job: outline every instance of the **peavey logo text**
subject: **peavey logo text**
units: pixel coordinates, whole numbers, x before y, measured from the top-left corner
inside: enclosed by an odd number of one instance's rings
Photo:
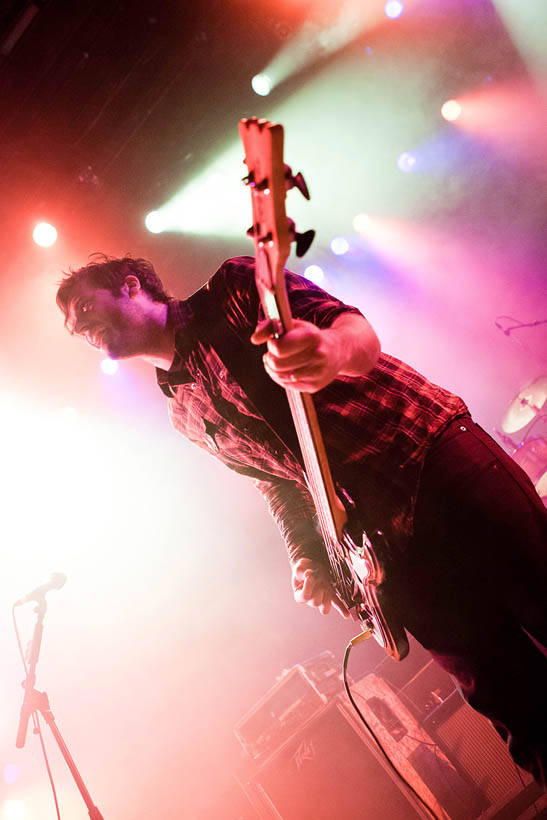
[[[306,760],[312,760],[316,755],[316,754],[313,742],[304,739],[297,748],[293,756],[293,760],[298,771],[300,771]]]

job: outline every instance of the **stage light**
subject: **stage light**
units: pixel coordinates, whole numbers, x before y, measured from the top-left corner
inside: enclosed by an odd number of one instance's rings
[[[148,213],[145,219],[145,226],[150,232],[159,234],[165,230],[165,222],[160,212],[158,211],[153,211]]]
[[[513,0],[492,0],[492,4],[495,8],[512,40],[537,83],[537,87],[542,89],[542,95],[544,96],[545,73],[547,66],[547,52],[545,46],[545,0],[529,0],[525,2],[517,3]]]
[[[323,269],[318,265],[313,264],[306,267],[304,271],[304,277],[315,284],[320,284],[323,280],[325,275]]]
[[[19,775],[19,771],[18,767],[14,764],[7,764],[4,768],[3,773],[5,782],[9,785],[15,783]]]
[[[253,77],[251,81],[251,85],[256,94],[262,96],[267,96],[271,92],[273,84],[271,79],[268,75],[264,74],[258,74]]]
[[[399,17],[402,13],[404,8],[403,3],[398,0],[388,0],[385,5],[384,9],[386,16],[391,19],[395,19]]]
[[[400,154],[397,160],[397,164],[400,170],[404,173],[410,173],[416,165],[416,157],[412,154],[408,152],[404,152]]]
[[[195,177],[159,211],[165,230],[206,235],[244,237],[248,225],[250,200],[248,188],[240,181],[244,172],[242,160],[243,154],[240,142],[234,142],[229,148]]]
[[[2,818],[5,820],[22,820],[25,816],[25,808],[23,802],[19,800],[10,800],[4,805]]]
[[[357,232],[361,233],[365,233],[369,229],[371,222],[370,218],[367,214],[361,213],[355,216],[352,222],[353,227]]]
[[[262,71],[256,78],[267,76],[271,85],[265,93],[254,86],[254,77],[252,82],[255,92],[262,95],[278,87],[287,80],[329,56],[344,49],[363,35],[385,22],[385,16],[388,12],[396,18],[404,11],[402,2],[392,0],[387,3],[368,0],[344,0],[337,2],[328,2],[308,3],[307,20],[301,24],[274,55],[270,62],[263,66]],[[365,53],[373,54],[373,48],[365,45]]]
[[[119,365],[118,362],[109,358],[104,358],[101,362],[100,366],[103,373],[107,375],[114,375],[118,370]]]
[[[54,226],[48,223],[38,223],[33,230],[33,238],[36,244],[42,247],[49,247],[53,245],[57,238],[57,231]]]
[[[330,248],[335,255],[344,255],[349,249],[349,244],[347,240],[343,237],[336,237],[332,239],[330,244]]]
[[[444,119],[450,122],[457,120],[460,115],[462,111],[461,105],[455,100],[449,100],[443,104],[441,109],[441,113]]]

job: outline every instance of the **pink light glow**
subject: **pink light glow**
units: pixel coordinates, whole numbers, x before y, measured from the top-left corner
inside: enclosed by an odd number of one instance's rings
[[[471,93],[460,100],[462,111],[457,121],[458,127],[489,140],[508,152],[517,152],[520,157],[535,163],[547,161],[547,142],[544,137],[547,132],[547,113],[544,101],[540,94],[532,85],[522,83],[493,87],[487,87]]]
[[[392,261],[406,269],[416,272],[416,282],[434,272],[434,266],[432,262],[435,256],[434,249],[442,247],[442,237],[436,237],[433,231],[427,230],[422,226],[417,226],[410,223],[376,216],[372,217],[367,215],[366,219],[354,220],[354,227],[364,240],[381,253],[383,257]]]

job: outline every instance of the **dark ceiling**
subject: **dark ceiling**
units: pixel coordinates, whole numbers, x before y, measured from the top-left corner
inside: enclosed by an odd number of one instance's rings
[[[4,212],[4,226],[16,234],[24,216],[58,218],[80,211],[84,220],[107,219],[130,239],[142,230],[143,215],[163,203],[213,157],[228,136],[235,137],[238,117],[260,112],[261,102],[250,88],[250,78],[263,68],[310,14],[343,4],[288,0],[199,0],[137,0],[128,3],[109,0],[44,0],[32,3],[13,0],[4,4],[0,13],[0,204]],[[441,2],[429,25],[428,52],[442,51],[445,58],[439,84],[448,93],[483,83],[493,71],[499,82],[505,72],[522,73],[520,59],[487,2]],[[446,21],[452,5],[457,6],[457,15]],[[391,43],[393,54],[401,49]],[[413,19],[422,24],[419,13]]]
[[[306,6],[291,10],[291,24],[284,20],[282,4],[203,0],[194,4],[177,0],[145,0],[134,2],[51,0],[35,4],[14,0],[3,7],[0,19],[0,163],[4,194],[9,191],[9,210],[46,208],[59,215],[79,201],[85,208],[97,200],[115,213],[120,204],[142,216],[143,209],[151,209],[177,189],[186,176],[213,151],[224,134],[217,123],[235,118],[231,106],[235,87],[241,105],[242,87],[248,89],[250,111],[254,104],[249,81],[289,33]]]

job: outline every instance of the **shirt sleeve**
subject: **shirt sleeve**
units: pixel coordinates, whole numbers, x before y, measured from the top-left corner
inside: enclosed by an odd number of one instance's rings
[[[320,561],[328,566],[328,560],[322,539],[316,527],[314,503],[308,491],[296,482],[279,478],[273,478],[266,480],[254,480],[255,485],[266,500],[269,510],[277,525],[286,544],[290,562],[294,565],[300,558],[309,558],[315,561]]]
[[[361,312],[358,308],[346,304],[305,278],[286,270],[285,279],[292,315],[296,318],[311,322],[321,327],[330,327],[336,318],[342,314],[351,313],[361,316]]]
[[[237,257],[224,262],[215,275],[223,280],[229,295],[230,304],[226,308],[226,312],[235,324],[241,326],[246,325],[248,330],[253,331],[258,320],[264,318],[255,284],[255,276],[254,257]],[[346,304],[307,279],[285,269],[285,281],[292,315],[296,318],[311,322],[320,327],[329,327],[341,313],[351,313],[361,316],[362,312],[358,308]]]

